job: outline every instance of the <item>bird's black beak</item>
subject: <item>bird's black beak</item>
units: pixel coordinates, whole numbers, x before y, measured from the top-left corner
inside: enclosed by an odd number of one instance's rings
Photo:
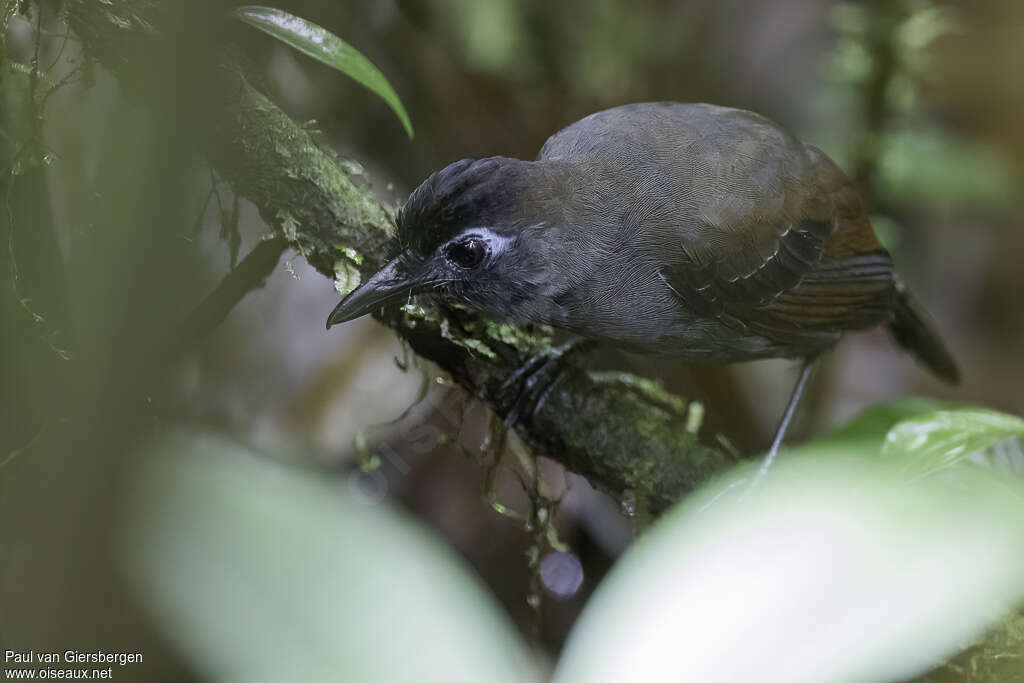
[[[416,291],[419,287],[419,279],[402,273],[398,266],[401,256],[391,261],[364,283],[351,292],[336,306],[328,317],[326,325],[328,329],[334,325],[354,319],[375,311],[387,303]]]

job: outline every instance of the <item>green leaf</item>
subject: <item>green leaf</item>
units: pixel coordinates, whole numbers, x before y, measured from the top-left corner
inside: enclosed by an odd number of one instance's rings
[[[983,460],[982,452],[1008,439],[1024,437],[1024,419],[985,409],[937,410],[900,423],[888,432],[882,448],[883,457],[896,458],[903,462],[904,471],[912,476],[927,476],[969,460],[991,467],[998,467],[999,463]]]
[[[1008,683],[1021,681],[1024,668],[1024,616],[1014,614],[999,626],[988,633],[985,638],[971,645],[955,658],[951,660],[924,677],[915,679],[914,683]]]
[[[557,683],[599,683],[625,681],[744,681],[802,683],[905,680],[935,667],[995,624],[1024,599],[1024,498],[1017,487],[995,473],[969,468],[958,470],[955,484],[941,478],[908,480],[895,462],[876,458],[807,456],[782,459],[756,486],[750,486],[753,468],[740,468],[671,509],[620,559],[588,603],[570,635],[553,680]]]
[[[118,543],[122,566],[136,597],[202,681],[370,681],[377,683],[420,681],[519,683],[538,679],[530,654],[500,605],[463,560],[432,533],[380,498],[388,481],[358,472],[342,480],[293,465],[287,466],[217,435],[177,432],[138,455],[126,503],[125,524]]]
[[[846,423],[804,444],[786,450],[787,457],[804,454],[819,457],[834,455],[873,458],[878,457],[887,434],[896,424],[923,414],[958,407],[954,404],[921,398],[911,398],[890,402],[874,404]]]
[[[409,138],[413,139],[413,129],[410,119],[399,98],[384,76],[366,57],[340,38],[318,25],[279,9],[259,6],[242,6],[233,11],[236,17],[315,59],[345,74],[374,92],[389,105],[401,122]]]

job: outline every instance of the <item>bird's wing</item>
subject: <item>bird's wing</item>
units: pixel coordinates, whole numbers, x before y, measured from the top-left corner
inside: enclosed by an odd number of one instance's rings
[[[798,345],[819,336],[874,325],[889,314],[893,287],[892,262],[876,239],[860,199],[848,178],[824,153],[797,140],[768,119],[749,112],[713,106],[658,103],[621,107],[588,117],[550,138],[541,153],[541,159],[565,159],[617,168],[618,190],[634,197],[626,222],[658,232],[658,245],[676,243],[679,247],[659,254],[660,273],[667,286],[695,313],[747,328],[778,341]],[[609,148],[623,151],[614,161],[603,156]]]
[[[744,210],[706,211],[702,214],[706,224],[696,240],[685,244],[661,273],[667,285],[695,312],[720,319],[734,326],[749,328],[781,342],[798,344],[808,337],[873,326],[890,315],[893,290],[892,258],[878,243],[859,197],[848,178],[819,150],[801,145],[805,163],[799,164],[778,160],[771,145],[738,175],[725,179],[729,194],[716,196],[709,205],[729,204],[728,196],[739,196]],[[773,178],[766,183],[757,176],[763,172]]]
[[[689,309],[703,316],[717,318],[733,327],[753,330],[778,341],[799,344],[803,338],[873,326],[889,315],[893,288],[892,262],[885,250],[877,249],[852,253],[838,258],[831,255],[838,230],[834,223],[811,220],[789,223],[776,240],[764,244],[772,249],[768,257],[752,246],[735,252],[718,254],[716,259],[700,261],[686,257],[675,260],[660,272],[666,284]],[[757,260],[757,266],[751,270],[737,270],[736,263],[748,263]]]

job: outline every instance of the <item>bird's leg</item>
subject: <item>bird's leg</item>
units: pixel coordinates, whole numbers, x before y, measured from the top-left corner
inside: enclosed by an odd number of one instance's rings
[[[799,375],[777,429],[771,446],[759,470],[758,478],[764,475],[771,467],[777,456],[783,440],[805,390],[808,381],[816,365],[817,356],[811,356],[804,359]]]
[[[517,396],[504,421],[506,427],[511,428],[525,417],[530,417],[541,409],[555,381],[563,370],[571,356],[582,352],[592,346],[591,340],[575,339],[553,348],[547,353],[532,357],[503,382],[502,389],[507,392],[518,386]]]

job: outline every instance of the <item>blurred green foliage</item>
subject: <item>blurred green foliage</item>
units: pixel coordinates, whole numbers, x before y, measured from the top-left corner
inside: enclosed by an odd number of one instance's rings
[[[986,639],[979,638],[1024,598],[1024,481],[950,461],[949,453],[979,453],[997,440],[1020,434],[1021,420],[991,412],[964,409],[921,414],[922,401],[878,405],[843,428],[786,456],[769,477],[753,485],[749,465],[726,474],[670,511],[619,561],[575,628],[555,681],[677,680],[682,675],[703,681],[889,681],[923,673],[961,651],[972,672],[959,680],[994,683],[1008,680],[992,673],[1010,671],[1003,660],[1024,655],[1018,619],[1010,617]],[[412,522],[358,488],[267,461],[266,457],[215,435],[177,433],[146,449],[134,474],[121,551],[140,601],[197,669],[218,680],[279,680],[300,675],[312,679],[395,681],[535,681],[522,642],[459,563]],[[922,463],[957,473],[955,478],[919,478]],[[952,662],[933,675],[963,668]]]
[[[907,401],[875,406],[849,424],[792,452],[766,480],[753,483],[752,466],[729,473],[665,515],[618,564],[584,612],[561,662],[555,681],[677,680],[681,677],[704,681],[891,681],[921,674],[970,645],[959,658],[920,680],[956,680],[995,683],[1023,675],[1024,642],[1015,610],[1024,600],[1024,583],[1017,568],[1024,558],[1024,479],[1005,479],[1003,467],[976,469],[966,465],[997,443],[1023,435],[1024,420],[990,411],[966,409],[919,413],[928,403]],[[940,471],[951,477],[923,479],[919,475]],[[1018,442],[1016,473],[1022,472]],[[988,638],[977,637],[995,626]]]
[[[785,458],[769,476],[753,484],[752,466],[729,474],[669,512],[622,558],[588,604],[570,639],[554,679],[560,683],[633,680],[774,681],[790,683],[832,681],[897,681],[925,672],[961,650],[962,644],[990,629],[1024,601],[1024,579],[1018,569],[1024,558],[1024,486],[1020,480],[1005,482],[990,472],[962,469],[955,483],[908,478],[894,461],[814,454],[813,444],[804,456]],[[999,656],[1020,657],[1020,640]]]
[[[935,208],[954,206],[963,208],[1015,210],[1021,206],[1021,183],[1000,156],[984,145],[973,144],[940,131],[923,128],[910,128],[884,136],[879,159],[880,193],[888,206],[919,203]]]
[[[465,565],[422,526],[352,485],[270,461],[266,456],[213,434],[173,433],[142,453],[128,507],[121,551],[141,602],[206,680],[261,681],[308,680],[399,682],[409,681],[523,683],[538,676],[514,628]]]
[[[933,53],[936,42],[963,30],[955,8],[924,0],[897,0],[875,3],[840,2],[832,7],[831,19],[838,36],[830,58],[823,63],[822,74],[826,82],[838,90],[837,97],[852,109],[861,108],[858,124],[862,132],[851,137],[848,129],[837,139],[838,129],[822,131],[826,149],[849,167],[856,178],[865,162],[877,166],[877,177],[868,178],[884,207],[913,205],[1019,208],[1021,180],[1004,159],[990,148],[954,135],[949,130],[929,124],[921,100],[922,90],[934,86],[937,77]],[[872,90],[878,90],[877,104],[872,105]]]

